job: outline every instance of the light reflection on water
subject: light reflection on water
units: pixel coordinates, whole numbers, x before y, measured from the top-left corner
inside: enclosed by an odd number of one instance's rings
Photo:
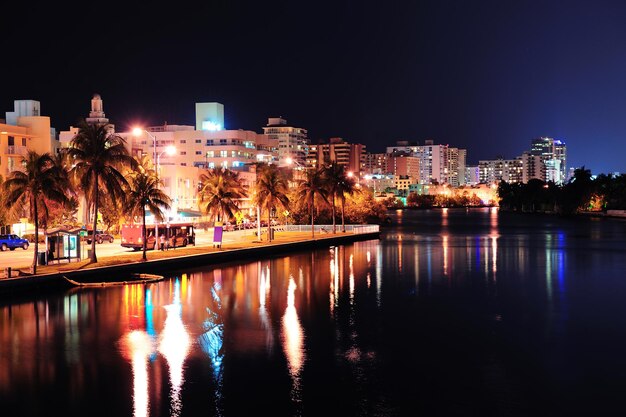
[[[289,371],[292,381],[292,392],[291,397],[294,402],[301,402],[301,373],[306,357],[304,346],[304,332],[299,320],[295,304],[295,292],[297,288],[294,278],[290,275],[287,293],[287,305],[282,320],[282,335],[283,349],[287,359]]]
[[[625,269],[626,233],[600,223],[570,224],[525,217],[503,221],[498,209],[472,212],[451,210],[402,214],[401,225],[388,228],[381,239],[259,261],[185,271],[157,284],[77,291],[0,305],[0,406],[17,411],[13,415],[39,415],[36,404],[50,399],[26,396],[36,390],[66,399],[66,411],[80,409],[89,414],[102,377],[115,393],[103,412],[109,415],[160,416],[194,415],[200,406],[209,415],[247,415],[258,404],[270,404],[278,415],[322,415],[329,403],[346,415],[401,415],[406,410],[448,411],[442,392],[461,398],[469,391],[478,403],[482,395],[494,400],[493,414],[523,405],[522,411],[541,411],[538,404],[543,391],[562,402],[570,393],[592,388],[600,376],[582,378],[579,369],[599,369],[617,379],[626,367],[620,365],[618,353],[626,344],[619,336],[626,326],[621,298],[626,292],[622,276]],[[588,345],[581,334],[590,334],[603,361],[578,363],[585,358],[575,347]],[[585,404],[577,397],[569,399],[572,411]]]

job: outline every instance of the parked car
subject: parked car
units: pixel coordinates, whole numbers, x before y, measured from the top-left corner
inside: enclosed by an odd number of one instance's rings
[[[27,250],[29,246],[28,240],[21,238],[14,234],[4,234],[0,236],[0,250],[5,251],[8,249],[12,251],[17,248],[21,248]]]
[[[110,234],[104,232],[100,230],[96,230],[96,243],[100,244],[106,241],[110,242],[111,244],[114,240],[114,237]],[[85,239],[87,244],[91,244],[93,236],[93,232],[92,231],[88,231],[86,236]]]

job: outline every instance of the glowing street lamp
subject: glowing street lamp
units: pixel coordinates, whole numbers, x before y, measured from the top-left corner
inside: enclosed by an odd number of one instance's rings
[[[167,154],[168,156],[172,156],[176,154],[176,147],[173,145],[168,145],[165,150],[160,153],[157,157],[156,163],[157,171],[157,175],[160,175],[160,159],[163,154]]]
[[[139,127],[135,127],[132,131],[133,136],[138,137],[143,135],[144,133],[148,135],[153,141],[153,160],[155,164],[157,160],[157,150],[156,152],[157,145],[156,140],[156,136],[151,134],[151,133],[144,129]]]

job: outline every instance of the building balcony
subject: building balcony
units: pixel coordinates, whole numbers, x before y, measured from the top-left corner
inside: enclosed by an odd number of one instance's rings
[[[22,146],[10,145],[6,147],[5,153],[8,155],[15,155],[26,156],[28,151],[27,146]]]

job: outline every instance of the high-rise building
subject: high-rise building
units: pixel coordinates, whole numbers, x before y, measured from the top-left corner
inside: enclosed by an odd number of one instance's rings
[[[500,157],[493,160],[483,160],[479,161],[479,183],[488,184],[496,183],[500,181],[504,181],[510,183],[518,183],[523,181],[523,162],[521,158],[507,160]]]
[[[543,170],[543,175],[541,179],[545,181],[552,181],[560,185],[567,180],[566,155],[566,144],[560,140],[556,140],[548,137],[540,137],[532,140],[530,154],[534,156],[539,156],[544,165]]]
[[[540,155],[533,155],[528,151],[523,153],[521,157],[523,166],[522,173],[523,177],[522,182],[527,184],[529,180],[533,179],[537,179],[545,181],[545,165]]]
[[[365,172],[368,174],[373,174],[378,175],[387,174],[387,163],[388,153],[367,153],[365,156]]]
[[[465,185],[465,174],[466,158],[467,150],[463,149],[448,147],[447,152],[447,183],[454,187]]]
[[[387,156],[387,165],[386,172],[403,179],[410,179],[415,180],[411,183],[418,183],[420,172],[420,159],[407,153],[395,152]]]
[[[326,143],[320,143],[316,145],[309,145],[309,151],[307,157],[307,167],[318,167],[335,161],[338,165],[343,166],[346,172],[351,172],[359,178],[364,171],[366,159],[366,146],[362,144],[356,144],[348,142],[342,138],[332,138]]]
[[[50,117],[41,115],[41,109],[40,102],[35,100],[14,100],[14,111],[6,112],[6,123],[0,123],[0,174],[5,178],[13,171],[22,167],[21,163],[30,149],[40,154],[48,153],[55,154],[59,146],[55,129],[51,127]]]
[[[286,120],[281,117],[269,118],[267,126],[263,127],[264,133],[271,139],[275,139],[278,143],[278,161],[280,166],[287,166],[292,162],[299,166],[306,167],[306,160],[308,152],[309,141],[307,135],[307,130],[302,128],[289,126]]]
[[[387,147],[387,154],[392,155],[395,153],[408,154],[419,159],[419,167],[420,173],[417,179],[419,184],[431,184],[435,183],[442,184],[448,183],[454,186],[459,186],[465,184],[466,149],[451,148],[447,145],[436,145],[433,140],[426,140],[424,145],[419,145],[415,142],[403,141],[398,141],[395,146]]]
[[[480,171],[479,166],[475,165],[473,166],[466,166],[465,173],[465,184],[471,186],[477,185],[480,181]]]

